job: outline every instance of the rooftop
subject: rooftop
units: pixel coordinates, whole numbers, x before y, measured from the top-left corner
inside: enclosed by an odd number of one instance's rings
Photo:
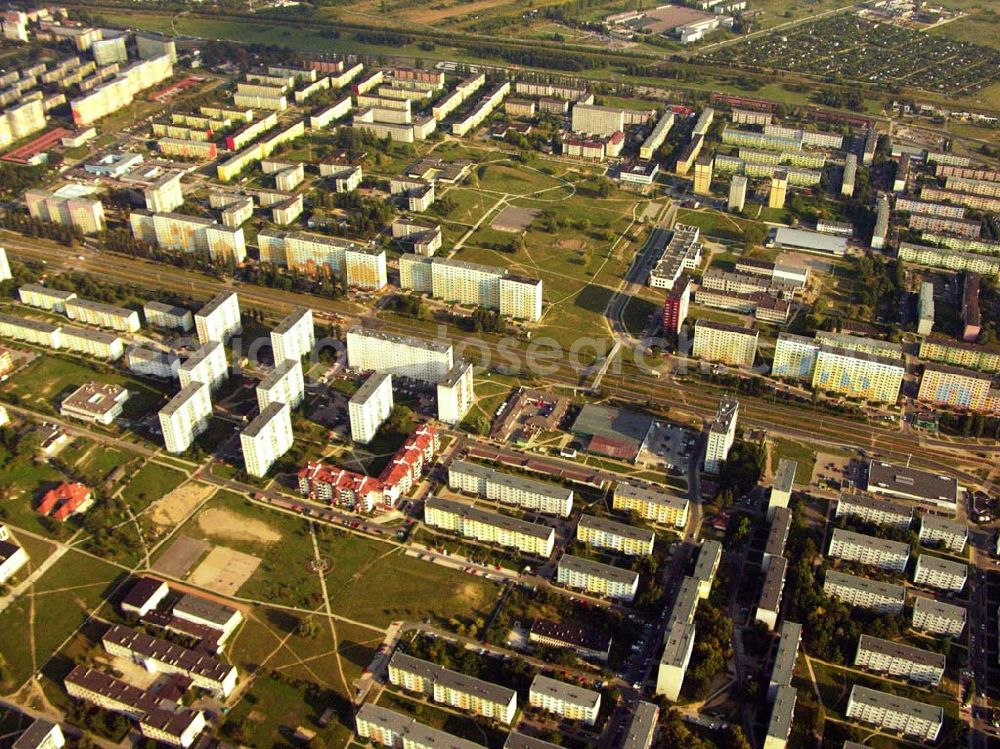
[[[873,497],[867,494],[852,494],[842,493],[839,498],[839,503],[859,508],[897,515],[901,518],[912,519],[913,510],[911,506],[898,502]]]
[[[538,673],[531,684],[530,692],[542,694],[585,709],[593,709],[599,704],[601,697],[600,693],[550,678]]]
[[[811,249],[838,254],[842,254],[846,251],[847,240],[842,237],[799,229],[780,227],[774,233],[774,243],[784,246],[799,247],[805,249]]]
[[[640,700],[635,703],[634,710],[626,735],[622,744],[622,749],[647,749],[651,744],[657,728],[657,722],[659,714],[659,708],[653,703]]]
[[[773,507],[773,514],[764,552],[765,556],[782,556],[791,525],[791,513],[786,507],[778,506]]]
[[[531,628],[531,633],[545,638],[559,641],[573,647],[605,653],[609,650],[612,638],[605,632],[566,622],[556,622],[546,619],[535,619]]]
[[[905,644],[867,635],[861,633],[858,643],[858,651],[868,651],[904,660],[916,665],[928,666],[944,670],[946,663],[946,659],[944,655]]]
[[[849,545],[858,546],[888,554],[909,556],[911,546],[907,543],[885,539],[841,529],[835,528],[832,533],[831,540],[831,549],[834,542],[838,541]]]
[[[287,404],[280,401],[271,401],[249,424],[241,433],[241,436],[245,436],[249,438],[255,438],[261,434],[265,429],[269,427],[272,421],[277,418],[283,410],[288,408]]]
[[[234,617],[239,615],[238,609],[195,594],[186,594],[174,605],[173,610],[174,615],[183,618],[196,618],[207,622],[220,628],[225,627]]]
[[[603,517],[585,514],[580,517],[579,526],[600,531],[627,539],[649,543],[654,540],[656,534],[651,530],[637,527],[632,525],[616,522]]]
[[[616,485],[615,494],[625,497],[640,499],[655,504],[668,505],[682,511],[688,504],[688,499],[667,492],[664,488],[653,485],[641,486],[633,483],[621,482]]]
[[[802,631],[802,625],[787,620],[782,623],[780,635],[779,645],[777,650],[770,681],[779,685],[791,684]]]
[[[572,490],[555,483],[541,481],[499,471],[488,466],[461,460],[456,460],[451,464],[450,469],[459,473],[469,475],[512,488],[550,498],[562,500],[573,494]]]
[[[914,595],[914,612],[957,621],[965,622],[967,613],[964,607],[948,603],[918,595]]]
[[[779,606],[787,569],[787,560],[782,556],[771,558],[763,583],[758,605],[761,610],[766,611],[777,612]]]
[[[559,568],[564,568],[570,571],[595,577],[615,583],[632,586],[638,578],[638,573],[634,571],[567,554],[564,554],[559,563]]]
[[[448,669],[433,662],[411,656],[398,650],[393,654],[389,665],[404,672],[418,675],[432,682],[465,694],[474,695],[493,703],[506,705],[515,699],[515,691],[507,687],[495,684]]]
[[[305,318],[311,315],[311,310],[306,307],[298,307],[283,319],[279,323],[272,332],[280,335],[288,333],[296,325]]]
[[[271,370],[258,385],[259,390],[267,391],[274,387],[285,377],[297,368],[301,368],[301,362],[297,360],[285,359]]]
[[[83,385],[62,401],[61,408],[97,417],[103,416],[114,409],[128,396],[128,392],[124,387],[115,384],[90,382]]]
[[[965,578],[968,574],[968,566],[967,564],[946,559],[928,554],[919,554],[917,561],[917,568],[929,570],[936,573]]]
[[[867,688],[856,684],[851,691],[850,701],[886,710],[892,712],[904,714],[912,718],[924,720],[939,724],[943,722],[944,716],[943,708],[920,702],[888,693]]]
[[[210,315],[232,300],[238,303],[238,298],[236,292],[222,292],[205,304],[197,313],[198,316],[205,317]],[[208,223],[215,223],[211,221]]]
[[[391,389],[392,378],[391,373],[385,372],[376,372],[371,374],[349,400],[350,403],[358,404],[362,404],[366,402],[388,381]]]
[[[953,503],[958,501],[958,483],[954,478],[907,467],[872,460],[869,464],[867,487],[869,491],[895,493],[916,499],[941,500]]]
[[[784,740],[789,737],[797,698],[797,690],[788,684],[778,687],[776,698],[773,705],[766,736]]]
[[[425,508],[429,510],[433,509],[463,517],[464,519],[542,540],[546,540],[554,535],[554,529],[550,526],[538,523],[534,523],[498,513],[487,511],[463,502],[437,497],[428,497],[425,502]]]
[[[905,600],[905,588],[899,585],[881,582],[836,571],[831,569],[826,572],[824,584],[832,584],[846,587],[870,593],[874,595],[897,600],[901,603]]]
[[[781,458],[772,483],[773,488],[780,491],[789,492],[792,490],[797,469],[797,462],[788,458]]]
[[[432,341],[414,337],[398,335],[382,331],[365,328],[361,326],[354,326],[347,331],[348,336],[352,335],[367,338],[378,340],[414,348],[429,350],[444,353],[451,351],[452,347],[450,343],[443,341]]]

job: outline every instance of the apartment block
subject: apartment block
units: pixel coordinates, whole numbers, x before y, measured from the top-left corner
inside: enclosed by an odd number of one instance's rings
[[[24,548],[13,541],[8,528],[0,523],[0,585],[4,585],[9,580],[30,560]]]
[[[499,471],[488,466],[455,459],[449,467],[448,482],[451,489],[483,497],[490,500],[518,506],[526,510],[565,517],[569,517],[573,506],[573,490],[552,482],[545,482]]]
[[[897,642],[862,634],[859,638],[854,663],[856,667],[863,668],[873,672],[922,684],[939,685],[946,666],[944,655]]]
[[[259,409],[263,411],[269,403],[276,402],[284,403],[294,410],[301,403],[304,397],[304,378],[301,360],[286,359],[275,366],[258,385],[256,391]]]
[[[730,212],[737,213],[742,211],[745,205],[748,180],[746,176],[736,174],[732,177],[728,197],[727,208]]]
[[[300,359],[310,354],[315,344],[315,335],[312,310],[301,306],[284,318],[270,334],[274,362],[279,363],[287,359]]]
[[[925,546],[938,545],[956,554],[962,554],[968,541],[968,526],[963,523],[954,521],[940,516],[927,513],[922,513],[919,534],[920,543]]]
[[[471,362],[463,361],[458,363],[436,384],[437,398],[437,419],[443,422],[452,425],[460,423],[475,402],[474,381],[474,368]]]
[[[291,421],[291,411],[287,403],[271,402],[259,413],[241,433],[240,438],[245,467],[248,474],[258,478],[264,477],[272,465],[291,448],[294,440]]]
[[[846,517],[857,518],[863,522],[875,525],[886,525],[901,528],[908,528],[912,522],[913,514],[913,506],[877,498],[864,494],[845,494],[840,494],[835,513],[836,518]]]
[[[855,685],[850,695],[846,713],[847,717],[878,726],[883,729],[900,733],[906,736],[911,736],[925,742],[936,741],[944,720],[943,708],[887,693]]]
[[[698,582],[698,594],[700,599],[704,600],[708,598],[713,583],[722,557],[722,546],[720,542],[710,539],[702,541],[692,576]]]
[[[677,223],[672,230],[656,227],[651,233],[644,250],[645,255],[658,258],[650,271],[647,281],[651,287],[670,290],[686,271],[692,271],[698,268],[701,260],[702,243],[700,241],[700,228]]]
[[[0,313],[0,336],[56,349],[63,348],[63,327],[49,323]]]
[[[852,197],[854,193],[858,161],[856,154],[850,152],[845,159],[845,165],[842,178],[841,187],[841,196],[847,198]]]
[[[770,519],[770,526],[762,558],[762,566],[765,571],[772,559],[783,556],[789,533],[791,528],[792,514],[786,507],[774,507]]]
[[[791,685],[800,644],[801,640],[802,625],[794,622],[784,621],[781,626],[779,643],[772,668],[768,690],[768,700],[773,702],[777,695],[777,691],[779,687]]]
[[[917,559],[917,563],[914,574],[914,584],[921,585],[951,592],[960,592],[965,586],[968,574],[968,566],[965,564],[937,557],[927,554],[920,554]]]
[[[708,440],[704,463],[705,472],[718,474],[730,451],[735,441],[739,411],[739,402],[732,398],[724,398],[719,404],[714,418],[709,427]]]
[[[763,623],[772,632],[776,627],[788,566],[786,557],[779,556],[769,559],[754,616],[756,621]]]
[[[609,549],[629,556],[652,555],[655,538],[653,531],[609,520],[605,518],[584,514],[578,522],[576,534],[577,540],[599,548]]]
[[[60,332],[61,348],[71,352],[75,352],[101,359],[116,361],[124,355],[125,344],[123,339],[114,333],[99,331],[71,326],[63,326]]]
[[[601,693],[593,691],[537,674],[532,682],[529,692],[529,704],[542,710],[560,715],[564,719],[581,721],[588,725],[595,725],[601,705]]]
[[[20,303],[33,307],[64,314],[66,313],[66,303],[77,298],[76,292],[48,288],[39,284],[27,284],[19,287],[18,292]]]
[[[737,367],[752,367],[756,356],[759,330],[706,320],[696,320],[692,353],[694,357]]]
[[[388,670],[389,682],[410,691],[424,694],[435,701],[509,725],[513,720],[516,710],[516,692],[512,689],[469,676],[443,667],[431,662],[408,655],[397,650],[390,659]]]
[[[214,391],[224,383],[228,377],[228,364],[224,346],[216,341],[209,341],[194,352],[179,366],[178,375],[182,388],[196,381],[201,382],[208,386],[210,391]]]
[[[0,281],[9,280],[13,278],[6,251],[3,247],[0,247]]]
[[[191,311],[183,307],[163,303],[155,301],[145,302],[143,309],[143,315],[147,325],[167,329],[179,330],[183,332],[188,332],[194,327],[193,318]]]
[[[653,703],[640,700],[635,703],[632,716],[622,744],[622,749],[650,749],[655,739],[658,727],[659,708]]]
[[[785,685],[777,688],[764,741],[763,749],[785,749],[790,736],[794,715],[794,710],[797,699],[797,691],[792,685]]]
[[[664,334],[671,335],[678,335],[688,315],[690,303],[692,284],[689,278],[682,275],[671,287],[668,291],[664,302],[662,324]]]
[[[925,364],[917,399],[924,402],[956,408],[984,411],[994,379],[987,374],[932,362]]]
[[[203,344],[214,341],[225,344],[231,336],[242,334],[241,316],[238,298],[236,292],[222,292],[207,303],[195,315],[195,325],[199,341]]]
[[[798,465],[796,461],[786,458],[780,458],[769,494],[767,513],[769,521],[773,521],[775,511],[779,508],[788,508],[790,501]]]
[[[689,499],[670,494],[656,486],[641,486],[620,481],[616,486],[612,501],[613,510],[627,512],[635,512],[642,518],[659,524],[682,528],[686,526],[689,514]]]
[[[609,136],[616,132],[625,130],[625,113],[622,109],[577,103],[573,107],[571,129],[575,132],[603,136]]]
[[[667,111],[660,118],[648,137],[644,141],[640,147],[639,158],[645,160],[651,160],[656,152],[664,142],[675,121],[675,114],[671,111]]]
[[[207,429],[212,412],[209,386],[198,381],[193,381],[177,393],[159,412],[158,417],[166,448],[169,453],[182,453],[190,447],[195,438]]]
[[[558,563],[556,582],[568,587],[583,590],[595,595],[624,600],[630,603],[634,598],[638,588],[638,573],[625,569],[566,554],[565,553]]]
[[[778,335],[776,343],[771,373],[773,377],[801,379],[811,379],[814,373],[820,345],[815,339],[783,332]]]
[[[878,613],[898,615],[902,610],[905,599],[905,590],[903,586],[875,581],[831,570],[827,570],[823,588],[825,594],[838,599],[852,606],[869,609]]]
[[[675,702],[679,699],[680,692],[693,650],[695,638],[695,624],[677,621],[669,625],[665,635],[664,650],[659,661],[655,694],[664,696],[668,701]]]
[[[449,343],[395,335],[356,326],[347,331],[347,350],[349,366],[357,370],[387,372],[395,376],[437,383],[454,367],[453,350]]]
[[[425,500],[424,521],[428,526],[445,530],[482,542],[517,549],[521,552],[548,559],[554,549],[555,533],[553,528],[542,524],[532,523],[505,515],[487,511],[466,503],[437,497],[429,497]]]
[[[965,608],[915,594],[912,618],[912,626],[916,629],[920,629],[938,635],[956,638],[960,637],[965,627],[967,613]]]
[[[127,353],[127,365],[130,371],[141,376],[156,377],[166,379],[179,379],[180,358],[171,351],[136,346],[132,346]]]
[[[898,249],[897,256],[901,261],[932,267],[956,271],[974,272],[982,275],[993,276],[1000,274],[1000,257],[960,251],[942,247],[901,242]]]
[[[357,443],[368,444],[376,435],[381,425],[388,416],[393,406],[392,374],[375,372],[371,375],[349,400],[348,407],[352,440]]]
[[[870,401],[893,403],[897,401],[905,371],[903,359],[891,359],[829,346],[822,345],[817,355],[812,384],[814,389],[837,393]]]
[[[384,250],[359,244],[348,240],[303,232],[261,231],[257,238],[262,260],[281,266],[314,274],[318,266],[326,266],[330,271],[343,272],[349,286],[366,289],[382,289],[388,282]]]
[[[65,313],[69,319],[100,327],[110,328],[118,331],[135,333],[140,329],[139,315],[137,311],[117,306],[76,298],[65,301]]]
[[[832,531],[829,549],[829,556],[855,562],[888,571],[897,572],[904,571],[908,562],[910,547],[907,543],[888,540],[836,528]]]
[[[368,702],[362,705],[356,716],[356,730],[358,736],[393,749],[486,749],[481,745],[458,737],[440,730],[419,723],[411,717]]]

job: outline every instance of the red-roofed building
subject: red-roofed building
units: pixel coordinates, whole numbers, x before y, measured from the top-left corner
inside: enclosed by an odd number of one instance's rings
[[[65,483],[47,492],[44,496],[38,508],[38,512],[44,515],[51,515],[55,520],[63,521],[73,514],[85,512],[92,505],[93,501],[91,490],[82,484],[74,483]]]
[[[440,446],[438,432],[430,426],[422,425],[408,438],[382,471],[378,478],[372,477],[321,463],[309,463],[298,472],[299,489],[302,494],[311,498],[363,512],[371,512],[377,509],[393,509],[401,496],[409,491],[419,478],[425,464],[429,463]]]

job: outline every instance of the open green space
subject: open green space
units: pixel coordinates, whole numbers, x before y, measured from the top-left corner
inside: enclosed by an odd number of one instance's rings
[[[785,458],[793,460],[797,463],[795,479],[795,483],[806,487],[810,484],[816,460],[816,451],[803,443],[782,438],[772,437],[771,470],[776,470],[780,459]]]
[[[122,492],[122,496],[131,506],[133,513],[138,514],[153,502],[168,494],[185,480],[186,476],[181,472],[157,463],[150,461],[137,471]]]

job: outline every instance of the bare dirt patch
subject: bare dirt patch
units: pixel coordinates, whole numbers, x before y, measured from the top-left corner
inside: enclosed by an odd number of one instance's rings
[[[174,526],[179,523],[202,502],[211,496],[217,491],[216,487],[195,483],[189,483],[179,487],[157,501],[151,506],[149,512],[150,518],[155,524],[163,526]]]
[[[514,206],[507,206],[493,219],[490,225],[492,229],[500,231],[515,233],[521,233],[527,229],[540,212],[539,210]]]
[[[218,545],[212,549],[201,564],[194,570],[189,579],[190,584],[210,589],[226,596],[233,596],[246,581],[254,574],[261,562],[260,558]]]
[[[223,539],[256,542],[266,544],[274,543],[281,540],[281,534],[264,521],[245,517],[239,514],[223,508],[208,508],[201,512],[197,518],[198,526],[204,534]]]

